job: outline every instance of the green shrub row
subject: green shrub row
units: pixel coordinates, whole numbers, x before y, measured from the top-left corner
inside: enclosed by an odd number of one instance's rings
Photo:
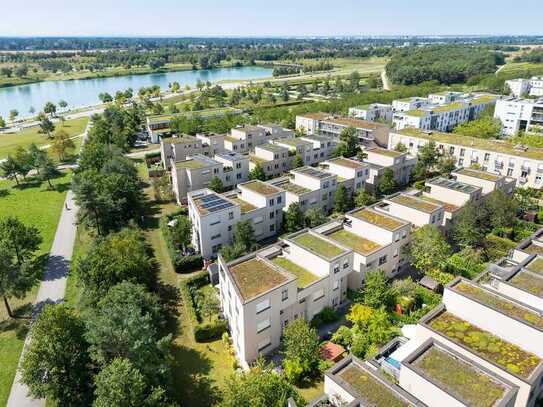
[[[212,323],[200,323],[197,314],[196,309],[191,291],[201,287],[210,282],[206,271],[201,271],[193,277],[180,283],[180,290],[182,299],[191,322],[192,332],[194,337],[197,342],[205,342],[215,340],[221,338],[223,334],[227,329],[226,321],[222,320],[218,320]]]

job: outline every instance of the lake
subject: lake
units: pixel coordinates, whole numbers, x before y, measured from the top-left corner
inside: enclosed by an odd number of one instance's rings
[[[219,68],[207,70],[194,70],[136,75],[130,75],[114,77],[64,81],[48,81],[5,88],[0,88],[0,116],[7,119],[10,110],[15,109],[19,111],[19,117],[28,116],[30,107],[34,107],[37,113],[42,109],[46,102],[50,101],[56,104],[61,100],[65,100],[70,108],[99,104],[98,94],[106,92],[113,96],[116,91],[132,88],[136,94],[141,87],[160,86],[162,90],[168,90],[168,84],[175,81],[180,83],[183,88],[186,84],[192,87],[199,81],[205,81],[214,82],[226,80],[247,80],[271,77],[273,69],[254,66],[231,68]]]

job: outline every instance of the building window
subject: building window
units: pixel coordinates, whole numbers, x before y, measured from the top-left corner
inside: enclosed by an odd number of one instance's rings
[[[236,174],[236,178],[239,179],[243,178],[242,177],[242,175],[243,174],[240,173]]]
[[[228,231],[231,231],[232,229],[232,225],[229,225],[228,227]]]
[[[260,342],[259,341],[258,348],[258,352],[261,352],[271,345],[271,338],[269,337],[264,340]]]
[[[463,148],[461,148],[460,153],[460,157],[464,157],[465,153],[465,149]]]
[[[256,326],[257,330],[257,333],[259,333],[269,328],[271,325],[270,319],[268,317],[268,319],[258,322]]]
[[[339,289],[340,282],[339,281],[339,280],[335,280],[337,281],[334,281],[333,290],[335,290]]]
[[[343,269],[345,269],[349,267],[349,263],[344,263],[343,265]]]
[[[213,240],[217,239],[221,237],[221,234],[219,234],[211,236],[211,240]]]
[[[274,232],[275,230],[275,226],[273,223],[269,228],[270,232]]]
[[[269,206],[273,206],[275,202],[274,199],[270,199],[269,202]]]
[[[282,301],[286,301],[288,298],[288,289],[283,289],[281,293],[282,297]]]
[[[268,299],[262,301],[256,305],[256,313],[258,314],[270,308],[270,300]]]
[[[277,199],[277,204],[279,204],[283,201],[282,200],[281,196],[278,196]]]
[[[272,219],[274,219],[274,213],[272,210],[269,214],[269,218]]]
[[[386,263],[387,261],[387,255],[385,255],[379,258],[379,266],[380,266]]]
[[[229,212],[229,220],[235,219],[234,218],[234,213],[233,212]]]
[[[507,172],[507,176],[512,176],[513,174],[513,170],[512,168],[508,168]]]
[[[324,296],[324,290],[322,289],[320,290],[319,290],[313,294],[313,301],[315,302],[323,298]]]

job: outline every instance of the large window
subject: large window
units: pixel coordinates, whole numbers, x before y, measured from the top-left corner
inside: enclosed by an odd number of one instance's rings
[[[256,312],[257,314],[266,310],[270,308],[270,301],[269,299],[265,299],[256,305]]]
[[[269,318],[265,319],[265,320],[258,322],[256,327],[257,329],[257,333],[259,333],[265,330],[271,326],[271,323]]]

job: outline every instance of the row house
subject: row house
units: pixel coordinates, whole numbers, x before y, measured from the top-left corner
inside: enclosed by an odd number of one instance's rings
[[[433,132],[435,131],[426,132],[419,129],[406,129],[390,134],[389,149],[394,149],[400,143],[405,146],[410,154],[417,155],[420,148],[433,140],[441,154],[448,154],[455,158],[456,167],[478,167],[485,172],[499,176],[502,175],[516,180],[517,185],[539,189],[543,186],[543,149],[538,148],[512,145],[504,141],[490,140],[464,136],[460,137],[447,133]]]

